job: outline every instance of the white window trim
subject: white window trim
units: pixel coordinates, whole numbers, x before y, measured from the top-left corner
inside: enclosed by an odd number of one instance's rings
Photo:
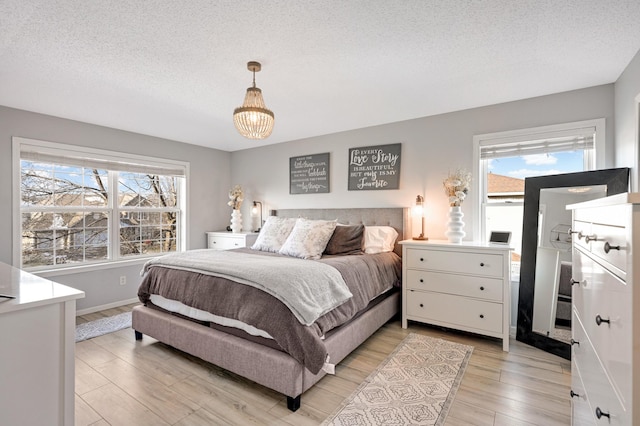
[[[188,213],[185,208],[188,207],[190,163],[182,161],[113,151],[74,145],[65,144],[18,137],[12,137],[12,202],[13,220],[12,227],[13,255],[12,264],[16,267],[21,267],[21,203],[20,199],[21,181],[21,150],[27,146],[42,148],[46,152],[56,151],[73,153],[80,156],[103,158],[113,162],[132,163],[170,169],[184,169],[185,184],[180,199],[181,218],[179,226],[181,230],[178,235],[179,245],[183,251],[188,247],[189,223],[186,217]],[[38,270],[38,274],[56,271],[62,273],[86,272],[87,268],[96,269],[128,264],[137,261],[141,261],[145,257],[137,257],[133,259],[129,257],[105,262],[93,262],[58,268]]]
[[[602,118],[597,119],[566,123],[536,127],[477,135],[473,135],[472,203],[478,213],[474,215],[472,219],[474,240],[479,241],[485,240],[484,235],[485,231],[483,222],[484,214],[482,206],[482,196],[486,191],[486,187],[481,189],[480,185],[486,186],[486,181],[479,178],[482,174],[486,174],[487,170],[481,170],[480,159],[480,147],[487,144],[496,145],[503,143],[512,143],[518,141],[552,138],[570,131],[590,127],[595,127],[595,141],[594,145],[595,165],[596,170],[606,168],[605,156],[606,120]]]

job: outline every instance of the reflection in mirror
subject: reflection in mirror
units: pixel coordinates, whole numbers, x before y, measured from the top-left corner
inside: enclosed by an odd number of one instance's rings
[[[532,331],[570,344],[571,336],[571,240],[573,236],[569,233],[571,226],[571,211],[566,210],[565,205],[586,201],[606,196],[606,185],[550,188],[541,188],[540,195],[538,221],[538,237],[536,253],[535,286],[533,320]]]
[[[564,274],[570,278],[570,272],[562,262],[566,259],[570,259],[570,239],[574,235],[567,233],[571,220],[571,214],[565,211],[565,206],[580,201],[627,192],[629,183],[629,168],[619,168],[525,178],[525,188],[520,276],[516,339],[559,356],[570,359],[571,349],[566,339],[570,337],[570,323],[566,322],[568,315],[565,310],[570,308],[571,299],[562,298],[568,291],[561,284],[565,278]],[[565,328],[563,333],[555,330]],[[538,256],[541,264],[537,265]]]

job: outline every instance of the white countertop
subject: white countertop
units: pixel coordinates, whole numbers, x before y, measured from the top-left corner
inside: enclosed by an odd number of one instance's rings
[[[509,251],[514,249],[506,244],[484,242],[478,241],[463,241],[460,243],[453,243],[446,240],[418,240],[408,239],[399,242],[399,244],[405,244],[410,245],[410,244],[430,246],[454,248],[482,248]]]
[[[70,300],[84,298],[85,294],[84,292],[26,272],[7,264],[0,262],[0,294],[15,296],[13,299],[0,297],[0,313],[10,312],[54,303],[58,303]]]

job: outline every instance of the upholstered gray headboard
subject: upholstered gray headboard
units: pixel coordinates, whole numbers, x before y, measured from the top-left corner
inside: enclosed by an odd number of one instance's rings
[[[350,225],[357,224],[385,226],[392,226],[398,233],[398,241],[409,238],[411,234],[409,215],[409,208],[346,208],[344,209],[280,209],[276,211],[276,215],[282,217],[302,217],[310,219],[338,220],[338,223]],[[396,243],[394,250],[398,255],[402,254],[401,246]]]

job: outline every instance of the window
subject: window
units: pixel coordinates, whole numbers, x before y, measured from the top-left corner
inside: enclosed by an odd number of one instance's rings
[[[185,214],[186,164],[173,161],[139,157],[104,151],[19,138],[14,138],[14,153],[19,153],[19,158],[14,158],[19,182],[18,201],[21,221],[18,226],[19,256],[21,267],[31,270],[62,268],[92,263],[113,262],[183,250],[184,222]]]
[[[595,120],[587,122],[571,123],[546,127],[474,136],[474,154],[477,160],[474,170],[475,191],[478,195],[476,200],[480,213],[477,238],[486,241],[492,231],[512,231],[511,246],[515,249],[512,255],[514,279],[519,275],[519,265],[522,237],[522,223],[524,200],[524,181],[525,177],[575,172],[596,169],[595,154],[597,145],[602,147],[604,131],[604,120]],[[540,215],[544,215],[544,208],[542,204]]]

